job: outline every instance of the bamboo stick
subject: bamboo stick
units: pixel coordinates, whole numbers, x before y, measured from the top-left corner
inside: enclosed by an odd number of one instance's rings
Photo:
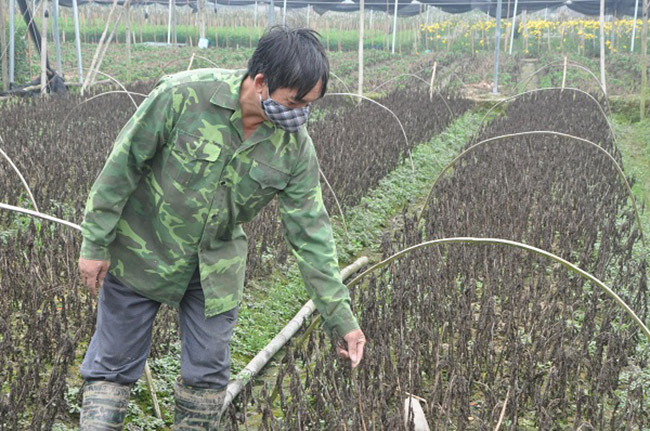
[[[315,311],[315,304],[310,300],[302,307],[294,317],[246,366],[228,385],[222,410],[223,413],[235,398],[252,378],[256,376],[259,372],[269,361],[296,333],[302,326],[305,320]],[[341,277],[344,281],[356,272],[368,264],[368,258],[363,256],[353,263],[341,271]]]
[[[104,44],[103,43],[102,51],[100,54],[95,67],[89,70],[88,76],[90,76],[90,82],[94,81],[95,78],[100,68],[107,51],[113,38],[116,33],[117,28],[121,15],[115,20],[111,33]]]
[[[88,72],[85,79],[81,89],[81,94],[83,95],[87,87],[91,82],[92,72],[95,68],[95,64],[102,50],[103,43],[111,23],[112,18],[117,6],[117,0],[113,0],[112,6],[105,24],[104,30],[102,34],[94,55]]]
[[[433,67],[432,68],[432,72],[429,87],[429,93],[430,101],[432,101],[433,97],[434,88],[434,84],[436,73],[437,65],[437,61],[434,61]]]
[[[543,130],[536,130],[502,135],[486,139],[475,144],[467,148],[442,169],[434,181],[420,213],[418,217],[418,221],[421,219],[427,206],[431,200],[436,186],[444,174],[468,153],[481,146],[489,143],[515,137],[537,135],[548,135],[568,138],[581,143],[590,145],[603,154],[610,160],[616,169],[623,184],[627,189],[635,214],[640,236],[644,245],[646,244],[644,232],[634,194],[622,168],[613,156],[606,150],[592,141],[572,135],[555,131]]]
[[[372,266],[349,282],[346,286],[351,287],[357,284],[366,276],[376,270],[384,267],[399,258],[416,250],[444,244],[483,244],[504,245],[525,250],[545,257],[562,265],[569,270],[594,283],[621,307],[626,313],[636,324],[641,330],[648,340],[650,340],[650,330],[625,301],[599,279],[576,265],[554,254],[539,248],[515,241],[498,238],[466,237],[451,237],[428,241],[409,247],[398,252],[386,259]]]

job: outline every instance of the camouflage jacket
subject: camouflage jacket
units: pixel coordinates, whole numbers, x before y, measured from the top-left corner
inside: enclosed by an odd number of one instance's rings
[[[240,224],[251,221],[272,198],[277,195],[285,236],[298,263],[308,292],[324,319],[326,328],[342,336],[359,327],[350,309],[350,298],[346,287],[342,284],[330,222],[322,199],[317,158],[313,144],[304,127],[296,133],[285,132],[266,120],[248,139],[244,141],[239,93],[244,71],[203,69],[166,76],[161,80],[121,131],[106,163],[90,192],[82,225],[83,238],[81,256],[88,259],[111,260],[110,272],[145,297],[176,306],[182,298],[193,272],[198,264],[205,297],[205,316],[212,316],[237,307],[242,297],[248,241]]]

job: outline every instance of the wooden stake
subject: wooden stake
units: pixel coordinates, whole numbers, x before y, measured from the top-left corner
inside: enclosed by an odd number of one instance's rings
[[[195,56],[195,53],[193,53],[191,57],[190,61],[186,70],[189,71],[191,68],[192,67]]]
[[[563,73],[562,81],[562,85],[561,86],[562,90],[565,88],[567,71],[567,57],[565,54],[564,58]]]
[[[434,82],[435,80],[437,66],[437,62],[434,62],[432,70],[432,73],[430,83],[429,93],[430,101],[432,101],[433,97]]]
[[[522,16],[523,34],[522,34],[524,42],[524,51],[528,51],[529,46],[528,43],[527,22],[527,11],[528,10],[524,9]]]

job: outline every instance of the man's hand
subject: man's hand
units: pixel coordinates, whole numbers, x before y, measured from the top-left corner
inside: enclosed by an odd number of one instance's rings
[[[337,351],[340,356],[346,359],[350,359],[352,368],[356,368],[360,362],[363,356],[364,347],[366,340],[361,328],[348,333],[343,337],[343,341],[337,346]]]
[[[97,296],[97,288],[102,286],[105,277],[110,266],[110,262],[106,260],[91,260],[80,257],[78,262],[79,270],[85,285],[88,287],[93,296]]]

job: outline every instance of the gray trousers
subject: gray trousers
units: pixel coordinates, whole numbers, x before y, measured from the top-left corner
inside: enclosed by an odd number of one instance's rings
[[[160,303],[139,295],[108,272],[99,296],[96,328],[81,367],[81,374],[86,381],[104,380],[126,385],[136,382],[143,373],[146,359],[149,353],[152,339],[152,328]],[[181,349],[181,376],[184,384],[188,386],[219,389],[227,386],[230,375],[230,354],[229,343],[237,316],[237,308],[209,318],[204,318],[204,297],[197,268],[179,305]]]

